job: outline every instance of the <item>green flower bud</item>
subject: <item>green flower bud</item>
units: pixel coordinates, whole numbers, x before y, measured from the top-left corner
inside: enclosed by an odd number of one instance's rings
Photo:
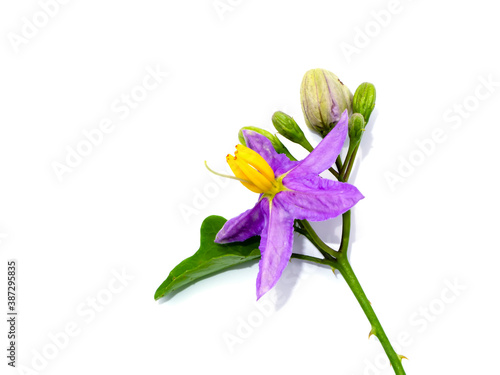
[[[349,118],[348,129],[348,133],[350,140],[351,144],[358,144],[361,139],[363,132],[365,129],[365,121],[363,116],[359,113],[355,113]]]
[[[370,83],[365,82],[360,85],[356,90],[353,99],[353,112],[362,114],[367,123],[372,112],[375,106],[376,96],[376,91],[374,85]]]
[[[347,109],[350,115],[352,112],[352,94],[348,88],[340,81],[336,75],[324,69],[311,69],[304,75],[301,86],[301,102],[306,124],[310,129],[319,133],[324,137],[338,122],[343,112]]]
[[[238,134],[238,139],[241,144],[246,146],[246,142],[242,130],[251,130],[256,132],[264,136],[270,140],[276,152],[286,154],[287,156],[290,155],[289,152],[280,140],[276,136],[269,132],[263,129],[257,127],[248,126],[241,128]]]
[[[280,111],[278,111],[273,114],[272,118],[272,122],[278,133],[293,142],[301,145],[307,149],[310,148],[312,151],[312,147],[305,137],[304,134],[294,119],[290,116]]]

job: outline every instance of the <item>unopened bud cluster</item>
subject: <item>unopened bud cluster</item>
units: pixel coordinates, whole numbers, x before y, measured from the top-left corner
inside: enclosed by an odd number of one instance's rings
[[[324,137],[336,126],[344,111],[348,111],[349,119],[348,133],[350,141],[350,147],[358,147],[363,133],[375,106],[376,92],[373,84],[365,82],[358,87],[353,95],[347,86],[343,84],[335,74],[323,69],[313,69],[306,72],[301,83],[300,92],[301,105],[306,125],[313,131]],[[272,123],[279,134],[289,140],[302,146],[309,151],[314,150],[297,123],[290,115],[278,110],[272,117]],[[287,149],[276,135],[257,127],[248,126],[241,129],[238,135],[241,144],[246,145],[242,130],[246,129],[255,131],[263,135],[270,140],[277,153],[282,153],[292,158]]]

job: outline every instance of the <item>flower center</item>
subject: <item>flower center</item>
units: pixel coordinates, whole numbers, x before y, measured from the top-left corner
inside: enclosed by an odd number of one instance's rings
[[[235,175],[245,187],[254,192],[272,197],[281,191],[286,190],[282,183],[282,177],[276,179],[274,172],[265,159],[253,150],[243,145],[237,144],[234,155],[227,155],[226,159],[228,164]]]

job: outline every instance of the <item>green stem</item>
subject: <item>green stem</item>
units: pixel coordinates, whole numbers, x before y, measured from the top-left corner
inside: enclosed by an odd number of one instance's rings
[[[336,160],[336,164],[338,172],[339,171],[341,171],[343,166],[342,163],[340,155],[339,154]],[[341,175],[340,177],[342,177]],[[341,179],[340,181],[342,181]]]
[[[341,174],[338,172],[332,167],[331,166],[328,170],[336,177],[338,181],[341,181]]]
[[[401,362],[401,358],[394,350],[375,313],[358,280],[347,259],[347,254],[343,253],[338,256],[334,267],[339,270],[349,286],[369,321],[372,328],[370,332],[378,338],[385,352],[388,357],[396,375],[406,375]]]
[[[347,168],[353,152],[355,148],[355,146],[351,143],[349,143],[349,146],[347,154],[345,160],[345,162],[340,173],[342,177],[345,173],[345,171]]]
[[[348,211],[343,214],[342,218],[343,222],[341,244],[338,252],[332,249],[322,241],[307,220],[296,220],[301,228],[295,228],[296,231],[306,236],[309,240],[321,253],[326,259],[318,258],[306,255],[293,253],[291,257],[329,266],[335,269],[338,269],[346,281],[369,321],[372,328],[369,335],[374,335],[378,338],[388,357],[396,375],[406,375],[399,356],[394,350],[386,334],[358,280],[347,258],[347,251],[349,243],[351,220],[351,213]],[[359,145],[359,143],[355,146],[350,146],[344,163],[343,164],[339,154],[336,161],[336,165],[338,172],[331,168],[328,170],[340,181],[347,182],[353,167]],[[310,152],[314,149],[307,140],[301,145]]]
[[[344,181],[348,181],[350,174],[354,164],[354,160],[355,160],[359,146],[360,145],[356,146],[353,152],[349,161],[349,164],[343,176]],[[347,163],[347,160],[346,161]]]
[[[322,241],[314,230],[311,226],[307,220],[297,220],[301,226],[305,231],[307,233],[306,236],[313,244],[322,254],[326,259],[333,260],[339,253],[335,250],[331,248]]]
[[[294,228],[295,232],[296,232],[305,236],[320,252],[324,257],[326,259],[335,259],[326,252],[320,247],[316,244],[316,243],[311,237],[308,231],[301,226],[302,227],[297,227],[295,226]]]
[[[344,252],[345,253],[346,253],[348,248],[350,235],[351,212],[350,210],[349,210],[342,215],[342,233],[341,242],[339,250],[340,253]]]
[[[324,259],[314,257],[302,254],[294,253],[292,253],[291,258],[293,258],[307,261],[319,264],[331,266],[331,261]]]
[[[306,138],[304,137],[302,142],[300,143],[299,144],[305,149],[309,152],[311,152],[315,149],[314,148]]]
[[[326,264],[339,271],[346,281],[365,314],[371,325],[370,335],[374,335],[378,338],[388,357],[396,375],[405,375],[400,356],[395,352],[376,315],[353,270],[349,263],[347,256],[347,251],[349,242],[351,219],[350,211],[346,211],[343,215],[343,228],[341,244],[340,248],[338,252],[329,248],[319,237],[314,231],[308,222],[304,220],[298,220],[299,224],[307,231],[307,238],[319,249],[330,249],[329,256],[320,264]]]

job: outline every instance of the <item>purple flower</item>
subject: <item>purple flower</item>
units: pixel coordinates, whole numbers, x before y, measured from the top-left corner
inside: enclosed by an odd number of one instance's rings
[[[228,221],[216,236],[215,243],[225,243],[242,241],[257,235],[261,236],[260,246],[261,256],[257,281],[257,300],[271,289],[278,281],[292,254],[294,219],[317,221],[327,220],[342,214],[352,208],[363,196],[354,185],[322,178],[318,175],[333,165],[343,146],[348,131],[348,117],[345,110],[339,122],[307,157],[301,161],[292,161],[282,154],[277,154],[268,138],[248,129],[243,131],[247,146],[238,145],[234,156],[228,155],[227,160],[236,177],[249,189],[260,194],[257,204],[251,209]]]

